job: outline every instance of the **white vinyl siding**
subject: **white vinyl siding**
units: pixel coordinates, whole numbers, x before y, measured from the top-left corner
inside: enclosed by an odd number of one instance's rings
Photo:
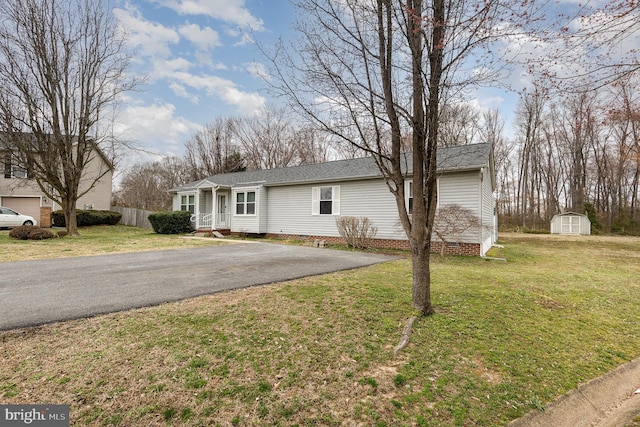
[[[481,194],[482,190],[479,175],[479,170],[474,171],[444,174],[439,177],[438,184],[438,208],[454,204],[459,205],[464,208],[469,210],[480,220],[482,220],[481,203]],[[482,231],[477,229],[467,231],[461,237],[460,241],[471,243],[480,243]],[[433,240],[437,240],[436,235]]]
[[[484,256],[486,252],[490,249],[497,240],[497,221],[495,200],[493,196],[493,192],[494,190],[489,167],[483,167],[480,173],[481,184],[481,207],[482,211],[481,215],[482,231],[482,240],[481,255]]]
[[[234,188],[232,192],[233,208],[232,206],[231,229],[232,232],[247,233],[265,233],[266,217],[265,219],[266,210],[264,207],[267,202],[266,197],[266,191],[264,187],[260,187]],[[238,214],[238,195],[243,193],[242,200],[242,214]]]
[[[268,187],[269,197],[267,227],[268,233],[339,237],[336,225],[336,215],[319,215],[311,206],[318,203],[321,198],[310,197],[315,191],[313,185],[293,185],[289,186]],[[399,218],[394,198],[382,179],[341,182],[339,186],[339,207],[335,202],[331,207],[339,210],[340,216],[368,217],[379,230],[375,238],[390,239],[407,239],[399,222]]]
[[[474,214],[479,215],[479,209],[480,183],[478,175],[478,171],[470,171],[472,172],[452,173],[439,176],[438,195],[438,206],[445,206],[451,204],[458,204],[464,208],[472,210]]]

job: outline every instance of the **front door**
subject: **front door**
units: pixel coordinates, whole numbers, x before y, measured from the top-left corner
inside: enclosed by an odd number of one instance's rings
[[[217,197],[217,217],[216,226],[223,228],[228,228],[226,210],[227,209],[226,204],[226,194],[219,194]]]

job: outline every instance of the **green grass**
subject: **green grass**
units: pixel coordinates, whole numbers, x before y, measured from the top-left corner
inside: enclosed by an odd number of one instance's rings
[[[0,403],[21,403],[37,395],[41,401],[71,404],[72,425],[262,425],[497,426],[543,406],[576,386],[640,355],[640,238],[565,238],[556,236],[510,235],[502,239],[505,248],[491,255],[507,258],[507,262],[460,257],[432,257],[432,295],[437,314],[415,321],[410,345],[394,358],[393,351],[407,319],[414,315],[410,302],[411,288],[410,260],[404,259],[361,269],[209,296],[177,303],[24,330],[0,333],[2,361],[0,365]]]

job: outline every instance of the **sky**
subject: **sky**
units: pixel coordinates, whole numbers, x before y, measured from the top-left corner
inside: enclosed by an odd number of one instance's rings
[[[170,155],[182,156],[185,142],[205,124],[218,118],[252,113],[266,105],[274,105],[277,101],[270,99],[263,76],[263,59],[254,42],[267,47],[272,46],[281,38],[288,40],[296,36],[291,27],[295,19],[293,6],[286,0],[109,0],[115,17],[128,34],[128,43],[133,54],[132,73],[146,76],[146,81],[136,91],[128,93],[122,101],[121,112],[116,128],[119,137],[135,144],[147,152],[130,155],[129,163]],[[473,102],[481,108],[500,108],[509,130],[518,96],[514,93],[485,88],[474,93]],[[579,7],[579,0],[549,0],[550,14],[569,13]],[[546,50],[525,39],[511,40],[511,50],[518,51],[530,49],[534,53]],[[525,85],[527,78],[522,70],[516,70],[509,78],[515,86]],[[591,0],[591,4],[601,0]]]
[[[133,55],[130,72],[145,77],[145,82],[134,91],[127,93],[121,104],[116,131],[120,138],[132,142],[147,151],[161,155],[182,155],[185,142],[206,123],[214,121],[216,117],[225,117],[251,113],[270,103],[261,72],[263,61],[254,40],[266,46],[272,45],[281,37],[292,37],[290,29],[293,21],[293,7],[285,0],[112,0],[114,16],[128,33],[128,43]]]

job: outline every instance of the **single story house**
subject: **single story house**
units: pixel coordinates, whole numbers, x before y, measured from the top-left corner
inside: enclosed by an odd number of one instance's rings
[[[566,213],[555,214],[551,221],[551,234],[591,235],[591,222],[587,215],[574,212],[564,212]]]
[[[51,225],[50,213],[61,208],[42,192],[29,171],[13,162],[11,152],[6,149],[0,153],[4,173],[0,177],[0,206],[4,206],[33,217],[37,220],[38,224],[46,227]],[[84,192],[96,178],[102,176],[91,190],[79,198],[76,205],[77,209],[109,210],[111,205],[113,165],[99,148],[95,145],[95,152],[87,166],[80,184],[80,191]]]
[[[173,196],[173,210],[191,211],[194,227],[199,230],[217,230],[223,234],[260,234],[268,237],[312,240],[321,239],[333,242],[342,242],[335,222],[338,216],[367,217],[377,228],[377,233],[370,245],[377,247],[409,249],[408,240],[399,220],[396,203],[373,159],[361,158],[267,170],[248,171],[216,175],[168,190]],[[475,144],[438,149],[438,206],[457,204],[472,212],[481,226],[473,230],[468,230],[453,243],[447,242],[446,253],[483,256],[497,239],[497,224],[494,193],[496,183],[491,144]],[[412,205],[411,154],[407,153],[405,190],[407,207]],[[441,242],[434,238],[433,251],[439,250]]]

